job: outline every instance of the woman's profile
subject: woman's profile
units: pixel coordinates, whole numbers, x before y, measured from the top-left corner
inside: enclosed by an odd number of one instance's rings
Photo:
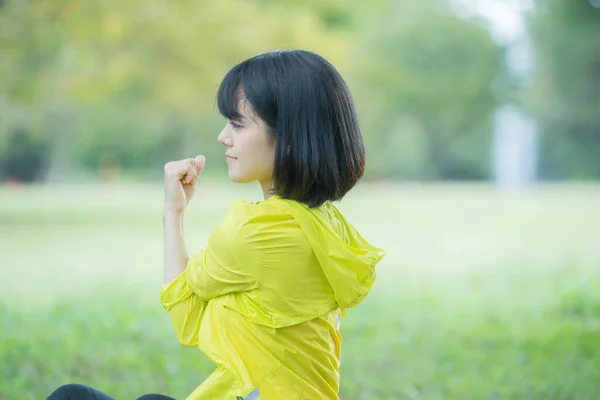
[[[238,183],[259,182],[265,198],[255,203],[237,201],[230,205],[224,217],[211,233],[203,250],[189,256],[183,232],[183,213],[192,198],[206,160],[201,156],[167,163],[164,170],[165,200],[163,215],[164,241],[164,284],[160,291],[160,300],[170,319],[177,339],[182,346],[199,349],[217,365],[215,371],[188,396],[187,400],[241,399],[288,400],[338,399],[341,350],[340,321],[346,309],[356,306],[368,295],[375,280],[375,267],[384,255],[384,251],[367,242],[333,204],[354,187],[363,174],[365,163],[364,147],[350,92],[336,69],[321,56],[308,51],[289,50],[265,53],[244,61],[230,70],[219,87],[217,96],[219,111],[228,120],[217,139],[224,146],[229,178]],[[48,399],[112,399],[97,390],[81,385],[65,385],[56,390]],[[139,399],[171,399],[161,395],[147,395]]]

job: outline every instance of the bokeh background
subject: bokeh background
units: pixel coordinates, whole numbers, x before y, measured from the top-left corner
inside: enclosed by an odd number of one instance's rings
[[[184,399],[215,367],[198,351],[178,347],[157,295],[162,281],[162,168],[165,162],[204,153],[208,160],[195,198],[185,215],[188,250],[199,251],[231,200],[260,200],[260,187],[228,183],[223,150],[215,139],[225,122],[215,108],[215,90],[228,69],[244,59],[269,50],[297,48],[315,51],[331,61],[346,79],[354,95],[367,150],[366,176],[339,206],[370,241],[387,250],[372,295],[344,318],[341,398],[348,400],[424,399],[600,399],[600,92],[600,2],[596,0],[180,0],[64,0],[48,1],[0,0],[0,399],[42,399],[60,384],[79,381],[125,399],[156,391]]]

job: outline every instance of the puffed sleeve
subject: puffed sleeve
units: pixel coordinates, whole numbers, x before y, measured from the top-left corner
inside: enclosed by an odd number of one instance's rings
[[[203,314],[207,303],[199,299],[191,290],[185,279],[185,274],[182,273],[172,281],[161,288],[160,295],[161,302],[168,314],[176,336],[178,341],[182,346],[194,348],[198,346],[198,334]]]

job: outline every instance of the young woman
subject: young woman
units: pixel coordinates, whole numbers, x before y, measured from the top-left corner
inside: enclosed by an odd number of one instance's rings
[[[166,163],[165,168],[165,201],[163,217],[165,246],[164,283],[159,298],[170,317],[178,341],[184,346],[199,349],[218,366],[213,374],[188,396],[188,400],[242,399],[291,400],[338,399],[341,337],[338,326],[345,310],[359,304],[370,291],[375,278],[375,267],[385,253],[366,241],[331,202],[342,198],[362,178],[365,162],[364,147],[349,90],[336,69],[322,57],[308,51],[276,51],[256,56],[234,67],[225,77],[218,90],[218,109],[228,121],[217,140],[224,146],[229,178],[240,183],[259,181],[265,199],[253,204],[242,201],[234,202],[211,234],[204,250],[188,257],[183,232],[183,212],[193,196],[205,160],[203,156]]]

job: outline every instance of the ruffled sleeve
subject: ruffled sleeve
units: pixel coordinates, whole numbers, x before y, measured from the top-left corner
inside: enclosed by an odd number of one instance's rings
[[[161,288],[160,295],[161,302],[168,314],[177,338],[180,344],[185,347],[197,347],[198,343],[198,334],[203,314],[206,307],[206,303],[198,298],[191,290],[185,279],[185,273],[182,273],[172,281]]]

